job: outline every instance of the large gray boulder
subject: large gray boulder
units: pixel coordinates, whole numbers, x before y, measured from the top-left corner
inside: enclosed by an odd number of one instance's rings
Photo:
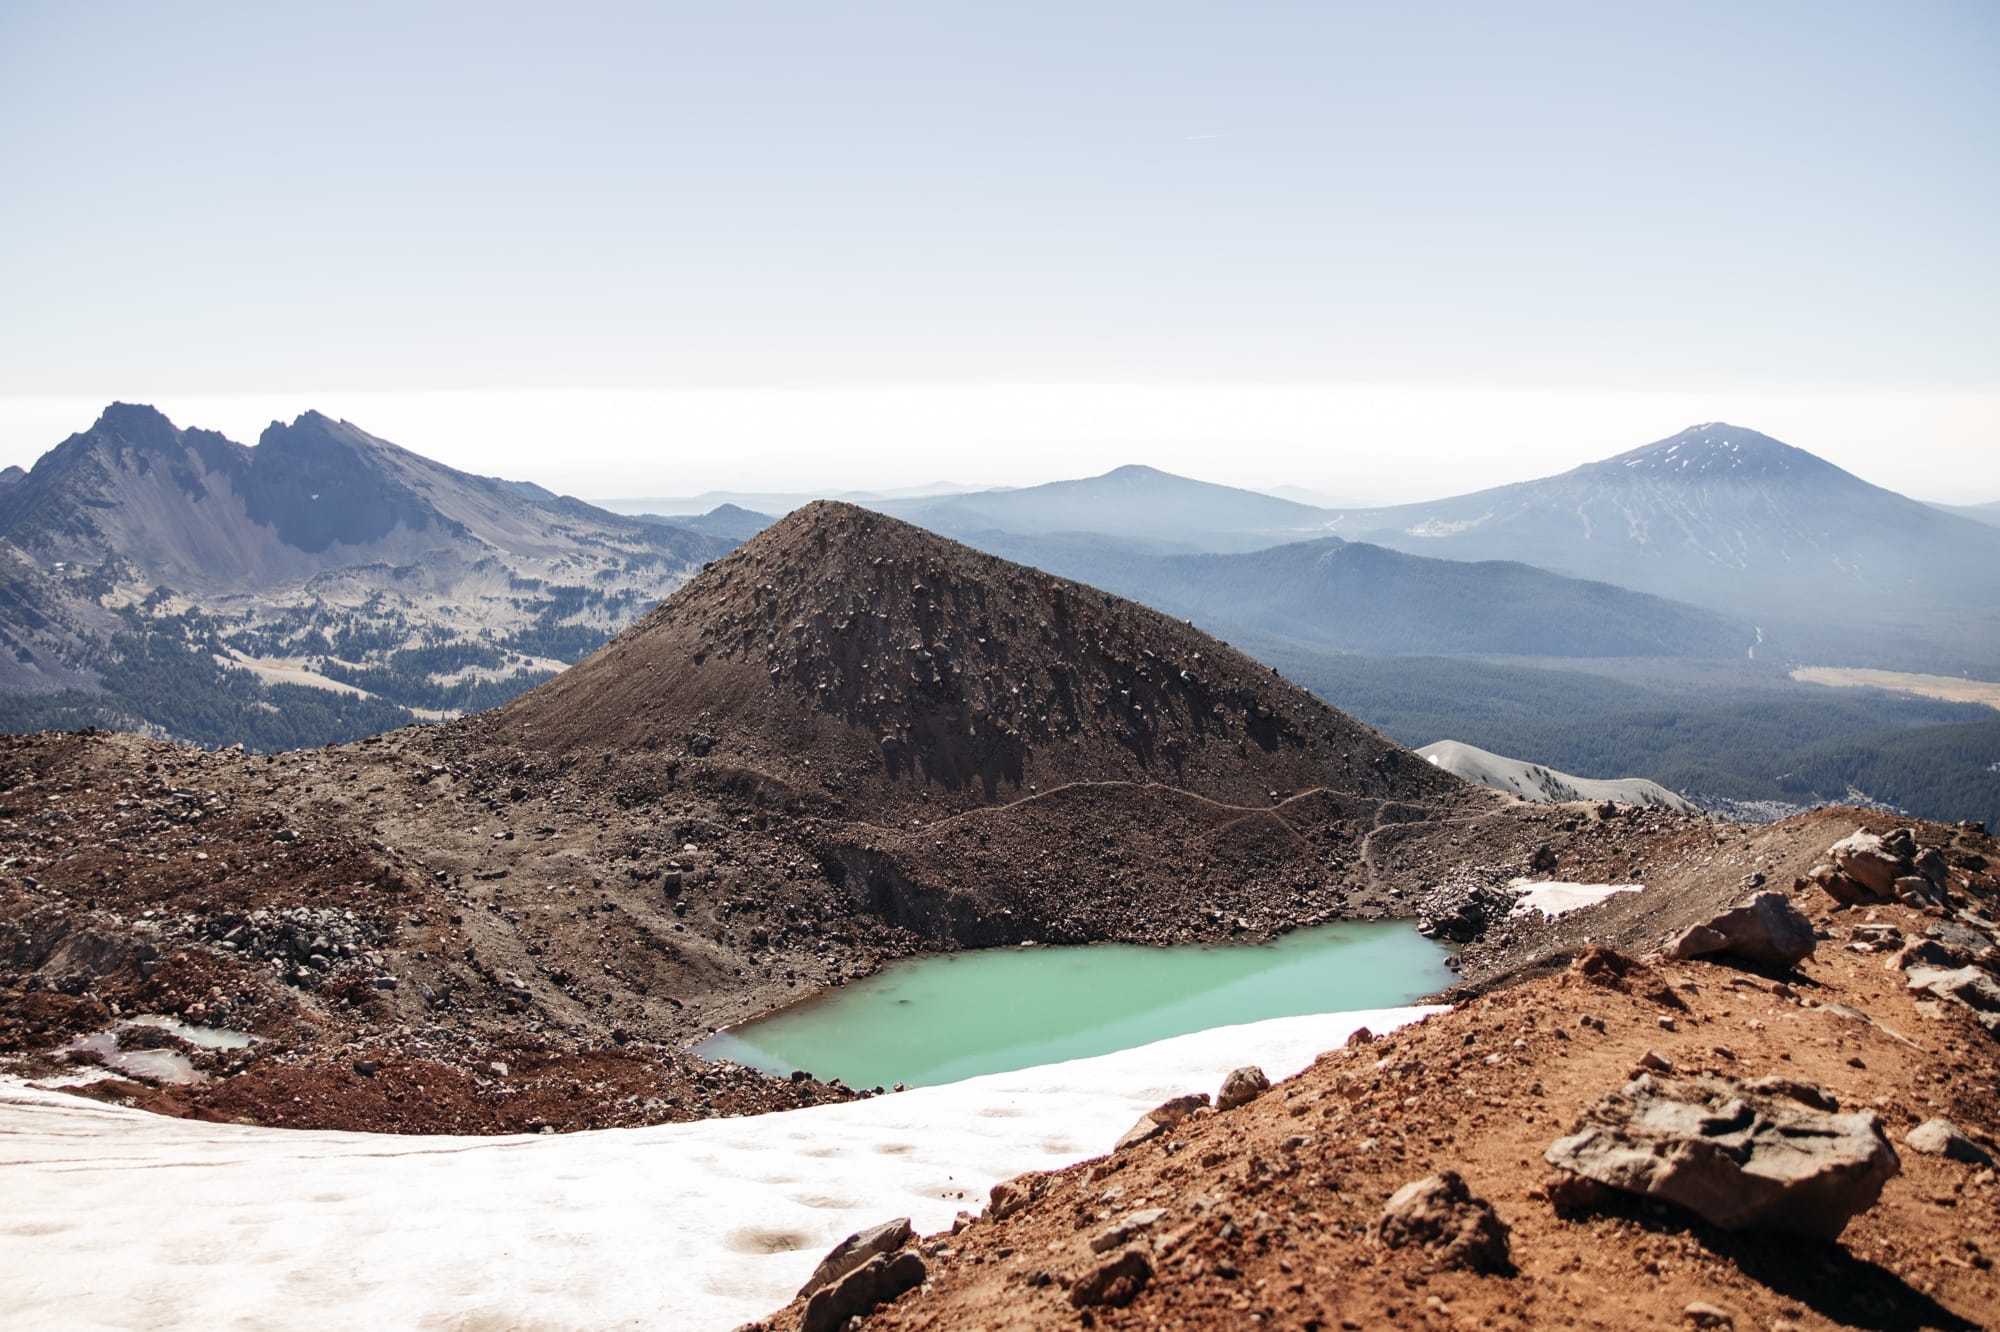
[[[1859,830],[1831,846],[1828,853],[1834,864],[1847,878],[1860,885],[1876,900],[1887,901],[1895,897],[1895,880],[1914,871],[1914,864],[1885,845],[1885,839],[1864,830]]]
[[[1683,932],[1668,947],[1668,955],[1682,959],[1714,955],[1734,957],[1757,964],[1788,968],[1813,955],[1816,943],[1810,919],[1780,892],[1760,892],[1741,904]]]
[[[1730,1080],[1713,1078],[1672,1080],[1643,1075],[1588,1108],[1575,1130],[1548,1147],[1544,1159],[1559,1169],[1609,1189],[1678,1206],[1725,1230],[1770,1229],[1830,1238],[1837,1236],[1852,1216],[1875,1204],[1886,1181],[1900,1171],[1900,1162],[1874,1113],[1832,1114],[1814,1110],[1789,1096],[1773,1095]]]

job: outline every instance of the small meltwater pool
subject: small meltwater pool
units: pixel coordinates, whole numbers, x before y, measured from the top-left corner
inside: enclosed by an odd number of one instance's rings
[[[929,1085],[1117,1051],[1188,1033],[1272,1018],[1403,1005],[1453,984],[1447,949],[1422,937],[1410,922],[1346,922],[1297,931],[1270,943],[1166,948],[1116,944],[988,949],[898,961],[864,979],[752,1022],[717,1033],[694,1046],[696,1053],[782,1075],[799,1069],[856,1087]]]

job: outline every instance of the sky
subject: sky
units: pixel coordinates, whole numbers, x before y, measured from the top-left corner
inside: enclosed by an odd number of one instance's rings
[[[1297,485],[1351,502],[1412,499],[1550,473],[1719,418],[1766,431],[1896,490],[1973,503],[2000,492],[2000,8],[1986,3],[1336,4],[79,5],[0,2],[0,463],[28,463],[113,400],[142,401],[249,443],[265,423],[316,408],[457,466],[594,496],[1034,482],[1139,462],[1237,485]]]

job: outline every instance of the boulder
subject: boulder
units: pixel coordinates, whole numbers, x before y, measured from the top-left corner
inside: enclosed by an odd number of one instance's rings
[[[1883,838],[1861,829],[1831,846],[1828,853],[1836,867],[1844,874],[1867,890],[1875,900],[1886,901],[1894,897],[1896,878],[1914,871],[1914,865],[1888,848]]]
[[[1048,1174],[1031,1172],[1013,1179],[993,1184],[989,1194],[988,1215],[995,1219],[1004,1219],[1044,1196],[1051,1184]]]
[[[1724,935],[1704,924],[1696,924],[1689,927],[1671,940],[1664,949],[1666,957],[1676,960],[1687,960],[1720,952],[1726,947],[1728,940]]]
[[[1172,1098],[1147,1113],[1116,1142],[1113,1151],[1122,1151],[1158,1137],[1176,1127],[1193,1111],[1208,1106],[1210,1098],[1205,1092]]]
[[[1816,946],[1811,921],[1782,893],[1768,891],[1755,894],[1749,900],[1683,932],[1668,947],[1669,956],[1681,959],[1715,955],[1731,957],[1756,964],[1787,968],[1813,955]]]
[[[1767,1229],[1834,1238],[1852,1216],[1875,1204],[1886,1181],[1900,1171],[1900,1162],[1873,1113],[1830,1114],[1810,1109],[1791,1096],[1773,1096],[1732,1080],[1713,1078],[1674,1080],[1642,1076],[1588,1108],[1575,1130],[1548,1147],[1544,1158],[1559,1169],[1620,1192],[1676,1205],[1725,1230]]]
[[[1994,1158],[1948,1119],[1931,1117],[1905,1135],[1905,1143],[1912,1150],[1930,1155],[1937,1155],[1968,1164],[1984,1167],[1994,1165]]]
[[[1800,887],[1810,885],[1819,887],[1843,906],[1851,906],[1883,900],[1859,882],[1853,879],[1831,864],[1823,864],[1815,867],[1796,885]]]
[[[1155,1207],[1129,1212],[1091,1239],[1092,1251],[1101,1253],[1126,1246],[1158,1223],[1166,1214],[1166,1208]]]
[[[1910,942],[1888,958],[1884,965],[1887,970],[1911,971],[1917,969],[1945,970],[1957,967],[1966,960],[1965,955],[1935,940],[1926,938]]]
[[[919,1254],[908,1250],[890,1255],[878,1253],[834,1283],[817,1291],[808,1301],[800,1325],[801,1332],[835,1332],[846,1327],[850,1319],[869,1314],[882,1304],[890,1303],[909,1290],[923,1284],[928,1273]]]
[[[1941,891],[1950,887],[1949,866],[1942,854],[1934,847],[1925,849],[1913,859],[1916,870],[1934,886]]]
[[[1151,1257],[1144,1248],[1133,1246],[1125,1249],[1076,1280],[1070,1289],[1069,1299],[1072,1306],[1080,1309],[1095,1306],[1122,1307],[1131,1303],[1150,1281],[1154,1270]]]
[[[1946,900],[1940,891],[1926,878],[1920,875],[1912,874],[1898,877],[1895,881],[1895,893],[1897,900],[1907,905],[1922,908],[1935,908],[1945,906]]]
[[[2000,946],[1997,946],[1992,932],[1961,920],[1943,920],[1931,924],[1925,930],[1925,935],[1954,950],[1960,950],[1971,960],[1989,964],[2000,962]]]
[[[874,1257],[901,1249],[913,1235],[911,1219],[898,1218],[847,1236],[830,1250],[798,1292],[798,1298],[806,1298],[822,1288],[839,1280]]]
[[[1955,1000],[1981,1012],[2000,1013],[2000,985],[1978,967],[1968,966],[1948,970],[1918,965],[1908,971],[1906,983],[1909,990],[1926,991],[1939,998]]]
[[[1234,1070],[1226,1076],[1215,1101],[1216,1109],[1226,1111],[1248,1103],[1270,1089],[1271,1083],[1260,1067],[1245,1066]]]
[[[1510,1272],[1509,1228],[1485,1200],[1472,1196],[1461,1176],[1450,1170],[1405,1184],[1390,1199],[1375,1229],[1376,1238],[1389,1249],[1414,1244],[1424,1247],[1442,1267],[1493,1273]]]

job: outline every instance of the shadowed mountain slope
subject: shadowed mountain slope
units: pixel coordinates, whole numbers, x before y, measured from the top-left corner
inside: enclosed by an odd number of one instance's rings
[[[1317,649],[1363,653],[1484,654],[1561,657],[1661,657],[1741,660],[1756,640],[1751,628],[1697,607],[1601,582],[1567,577],[1517,562],[1436,559],[1331,537],[1233,554],[1150,556],[1126,543],[1087,536],[1019,536],[994,532],[969,538],[982,548],[1106,587],[1231,638],[1274,637]]]

